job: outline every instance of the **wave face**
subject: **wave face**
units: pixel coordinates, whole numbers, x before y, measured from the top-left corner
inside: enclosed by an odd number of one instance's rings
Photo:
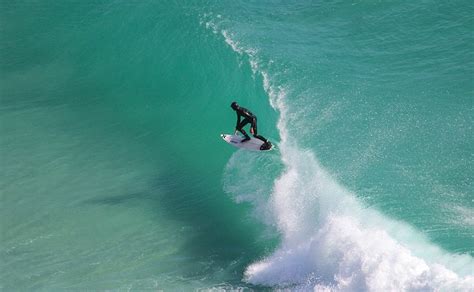
[[[472,1],[404,3],[326,2],[304,1],[294,4],[260,1],[144,1],[129,3],[114,0],[65,2],[2,1],[0,5],[0,105],[1,191],[0,288],[4,290],[244,290],[277,289],[331,291],[466,291],[473,287],[472,124],[473,60]],[[219,134],[233,131],[235,117],[228,105],[235,99],[258,115],[260,134],[275,142],[277,149],[267,154],[238,151],[220,140]]]
[[[307,80],[320,84],[321,72],[326,64],[317,59],[319,53],[329,59],[331,54],[312,44],[327,41],[327,35],[312,36],[324,28],[316,27],[316,20],[312,28],[301,26],[297,32],[293,22],[285,26],[278,21],[272,22],[272,27],[263,27],[262,18],[252,24],[262,31],[249,32],[250,28],[243,24],[210,19],[208,24],[216,32],[220,32],[229,46],[238,54],[246,56],[254,74],[259,75],[272,105],[280,114],[277,125],[281,139],[279,146],[284,171],[274,182],[267,201],[261,201],[262,188],[254,189],[255,197],[240,192],[237,185],[244,185],[249,173],[245,172],[227,191],[239,201],[248,201],[253,203],[264,222],[276,228],[282,237],[279,247],[269,255],[247,267],[244,280],[253,284],[290,288],[295,290],[340,291],[468,291],[474,286],[472,250],[469,246],[472,225],[466,222],[466,214],[460,214],[465,223],[458,230],[467,237],[457,243],[466,254],[449,253],[433,243],[426,234],[404,222],[421,226],[430,236],[437,231],[430,231],[429,223],[447,220],[444,224],[452,224],[449,218],[441,218],[437,213],[439,208],[448,204],[449,199],[435,199],[433,204],[425,205],[435,218],[420,225],[418,210],[408,205],[416,203],[399,195],[403,188],[394,191],[400,200],[397,204],[392,200],[380,209],[388,211],[396,206],[401,210],[394,215],[403,221],[390,218],[370,206],[374,201],[364,195],[351,192],[341,185],[340,180],[352,181],[343,176],[348,171],[354,178],[368,179],[359,173],[387,169],[399,153],[387,153],[387,143],[399,143],[398,147],[415,147],[405,140],[419,131],[407,129],[405,122],[387,126],[395,119],[423,119],[423,123],[433,125],[439,122],[402,113],[399,117],[381,117],[377,110],[393,116],[406,110],[415,115],[424,113],[412,110],[417,104],[410,104],[402,97],[395,101],[385,100],[390,103],[389,110],[382,110],[379,104],[360,107],[357,103],[381,102],[365,95],[371,90],[355,84],[349,85],[358,88],[355,92],[341,90],[342,98],[326,83],[321,89]],[[327,172],[315,155],[325,143],[312,140],[343,134],[343,142],[350,132],[366,134],[357,127],[370,132],[367,148],[350,162],[347,170],[340,171],[340,178]],[[451,130],[462,131],[461,137],[466,138],[469,110],[461,109],[469,95],[466,78],[461,77],[460,83],[463,89],[458,92],[456,105],[459,122]],[[452,192],[460,195],[453,204],[459,206],[472,203],[467,198],[469,193],[462,181],[450,181],[454,186],[445,186],[439,195],[447,195]],[[274,9],[299,23],[305,22],[297,17],[323,7],[287,7],[277,5]],[[246,168],[246,162],[236,166],[234,156],[228,165],[228,175],[236,177],[235,168]],[[379,80],[363,80],[379,83],[396,82],[384,79],[384,74],[394,76],[395,70],[380,71]],[[394,175],[387,177],[380,175],[377,180],[387,180],[389,184],[403,183],[404,179]],[[273,16],[271,12],[263,12],[264,8],[257,5],[244,12]],[[413,187],[414,194],[426,199],[424,191],[433,194],[433,190]],[[459,60],[438,60],[440,65],[458,64],[460,70],[465,70]],[[458,153],[451,156],[462,169],[466,158]],[[341,148],[357,148],[362,145],[339,145],[330,153],[337,155]],[[378,39],[394,37],[399,33],[379,31]],[[429,176],[423,167],[410,171],[411,175]],[[332,87],[340,86],[339,82],[356,82],[368,76],[357,76],[348,81],[334,81]],[[359,124],[358,119],[374,120],[383,126]],[[390,59],[391,49],[384,48],[369,54],[388,54]],[[271,35],[274,22],[281,24],[278,35]],[[415,75],[421,73],[406,65],[396,64]],[[419,57],[418,62],[431,62],[432,56]],[[362,58],[369,52],[346,52]],[[341,123],[346,128],[344,132],[329,123]],[[416,50],[407,44],[395,44],[407,50]],[[317,133],[327,131],[326,127],[337,129],[332,133]],[[345,26],[344,22],[334,21],[333,26]],[[441,120],[454,113],[440,113]],[[406,168],[401,160],[395,167]],[[301,43],[294,44],[298,38],[290,34],[298,34]],[[401,77],[397,86],[408,81]],[[379,202],[388,198],[380,193]],[[441,100],[447,98],[439,94],[434,97]],[[381,93],[380,99],[391,97]],[[298,56],[284,55],[297,52]],[[435,179],[426,177],[417,181]],[[380,167],[381,161],[389,165]],[[371,185],[369,181],[358,185]],[[306,76],[300,72],[317,75]],[[441,76],[429,76],[435,80]],[[264,34],[265,40],[257,39]],[[431,131],[424,125],[422,130]],[[420,71],[431,72],[433,68]],[[435,104],[432,109],[440,111]],[[389,62],[381,57],[380,62]],[[295,45],[301,45],[296,52]],[[429,188],[440,186],[436,183]],[[393,191],[385,189],[389,195]],[[348,137],[347,142],[355,139]],[[329,94],[324,96],[321,90]],[[427,149],[415,149],[421,152]],[[279,46],[285,47],[286,53]]]
[[[474,279],[471,275],[473,262],[469,255],[450,255],[430,243],[422,234],[403,223],[390,220],[374,210],[363,206],[358,202],[355,195],[347,191],[325,172],[311,151],[301,149],[292,142],[294,140],[288,133],[286,117],[287,113],[284,102],[286,92],[282,91],[273,96],[274,91],[268,87],[270,96],[275,99],[273,103],[281,114],[279,125],[282,140],[279,146],[285,167],[283,174],[275,181],[269,203],[264,202],[265,208],[270,209],[275,224],[283,237],[280,247],[269,256],[250,265],[245,272],[245,280],[251,283],[268,286],[289,287],[295,290],[352,291],[425,291],[430,290],[453,291],[468,291],[474,283]],[[257,206],[263,202],[257,202]]]

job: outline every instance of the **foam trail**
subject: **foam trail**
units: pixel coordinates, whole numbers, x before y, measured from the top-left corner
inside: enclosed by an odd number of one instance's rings
[[[265,222],[272,220],[283,237],[278,249],[269,256],[250,265],[245,271],[244,280],[252,284],[286,288],[303,291],[311,290],[324,291],[472,291],[474,284],[473,270],[474,260],[468,255],[458,255],[448,254],[429,242],[423,235],[405,224],[388,218],[376,211],[365,207],[357,201],[355,196],[338,184],[330,175],[325,172],[312,152],[299,147],[288,131],[290,115],[290,109],[286,102],[288,88],[273,85],[269,73],[261,69],[256,54],[247,54],[253,70],[262,76],[264,88],[270,99],[271,105],[281,113],[277,125],[281,138],[279,148],[285,169],[283,173],[274,183],[269,201],[253,200],[266,213]],[[246,51],[239,43],[230,39],[230,34],[226,31],[221,31],[226,43],[240,55]],[[235,164],[237,160],[231,159],[232,168],[239,168]],[[239,197],[238,189],[229,190]]]

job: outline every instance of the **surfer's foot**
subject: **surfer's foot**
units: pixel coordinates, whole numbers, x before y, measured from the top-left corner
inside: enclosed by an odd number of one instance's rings
[[[241,143],[246,142],[250,140],[250,137],[245,137],[242,141],[241,139]]]
[[[260,146],[260,150],[268,150],[272,148],[272,145],[270,141],[267,141]]]

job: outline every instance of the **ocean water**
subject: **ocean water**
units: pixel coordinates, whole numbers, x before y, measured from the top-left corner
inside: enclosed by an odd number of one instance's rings
[[[43,1],[0,1],[0,101],[1,189],[0,286],[2,290],[91,290],[240,291],[284,289],[302,291],[468,291],[474,288],[473,102],[474,86],[474,6],[472,1],[301,1],[291,4],[286,1]],[[235,116],[229,106],[234,99],[257,114],[259,133],[276,143],[276,149],[266,154],[234,149],[222,141],[218,134],[233,131]]]

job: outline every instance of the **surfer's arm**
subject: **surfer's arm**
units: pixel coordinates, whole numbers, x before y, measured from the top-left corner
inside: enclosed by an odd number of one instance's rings
[[[241,121],[241,116],[237,111],[236,115],[237,113],[237,120],[235,128],[236,132]]]

